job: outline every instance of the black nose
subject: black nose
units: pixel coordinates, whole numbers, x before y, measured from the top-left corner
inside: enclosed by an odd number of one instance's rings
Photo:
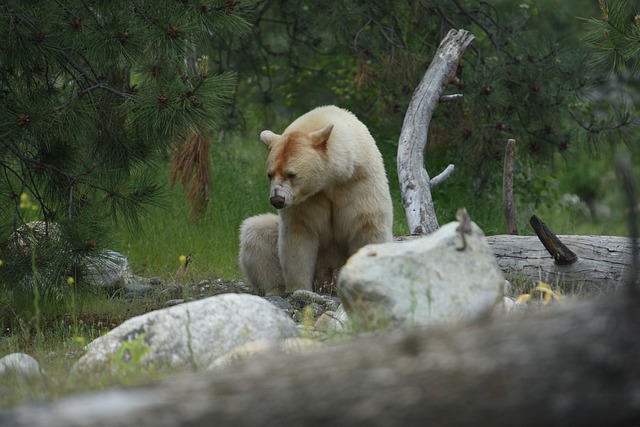
[[[285,198],[281,196],[275,196],[270,198],[270,202],[273,207],[277,209],[281,209],[284,208],[285,204]]]

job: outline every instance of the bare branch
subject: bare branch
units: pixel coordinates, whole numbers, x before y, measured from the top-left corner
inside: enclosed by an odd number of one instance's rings
[[[424,167],[424,154],[427,144],[428,129],[433,113],[455,73],[461,57],[474,39],[473,35],[464,30],[451,30],[443,40],[436,52],[433,60],[414,94],[405,116],[399,140],[397,162],[403,205],[409,227],[410,234],[428,234],[439,228],[430,191],[431,181],[427,172]]]
[[[460,94],[452,94],[450,95],[444,95],[440,97],[439,102],[441,103],[445,103],[457,101],[462,99],[464,95]]]
[[[448,179],[450,175],[451,175],[455,168],[454,164],[450,164],[445,168],[446,169],[430,180],[430,188],[434,188],[439,185],[447,179]]]

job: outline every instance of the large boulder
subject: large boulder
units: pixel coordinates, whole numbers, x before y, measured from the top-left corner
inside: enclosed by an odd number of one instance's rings
[[[365,246],[350,258],[340,273],[338,283],[339,294],[346,310],[354,320],[369,324],[377,322],[416,325],[429,325],[474,319],[491,312],[495,306],[502,303],[504,278],[480,228],[472,222],[470,231],[461,236],[458,222],[451,222],[432,234],[416,239],[390,243]]]
[[[298,330],[294,322],[280,310],[267,301],[252,295],[224,294],[151,312],[128,320],[105,335],[89,343],[87,353],[81,357],[73,368],[74,372],[85,373],[96,371],[103,371],[106,366],[116,373],[123,362],[128,362],[134,352],[141,356],[137,362],[142,366],[154,365],[158,366],[187,367],[192,369],[205,368],[214,360],[237,346],[256,340],[274,341],[298,336]],[[145,348],[131,348],[136,346]]]

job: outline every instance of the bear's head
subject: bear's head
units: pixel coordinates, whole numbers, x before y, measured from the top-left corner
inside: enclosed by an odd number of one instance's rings
[[[329,139],[334,125],[329,125],[321,129],[312,132],[292,131],[279,135],[267,130],[261,132],[260,139],[269,150],[266,166],[267,177],[270,181],[270,204],[277,209],[282,209],[301,202],[322,190],[326,183],[327,154]]]

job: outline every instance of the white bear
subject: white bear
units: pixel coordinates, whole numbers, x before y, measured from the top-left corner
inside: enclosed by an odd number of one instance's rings
[[[364,245],[392,241],[393,208],[382,157],[367,127],[351,112],[334,106],[323,106],[306,113],[289,125],[280,136],[266,129],[259,137],[269,150],[265,171],[270,182],[270,202],[280,215],[264,214],[246,219],[241,226],[239,262],[242,270],[250,283],[262,294],[271,295],[303,289],[313,290],[314,281],[318,286],[331,281],[335,270],[341,267],[349,257]]]

